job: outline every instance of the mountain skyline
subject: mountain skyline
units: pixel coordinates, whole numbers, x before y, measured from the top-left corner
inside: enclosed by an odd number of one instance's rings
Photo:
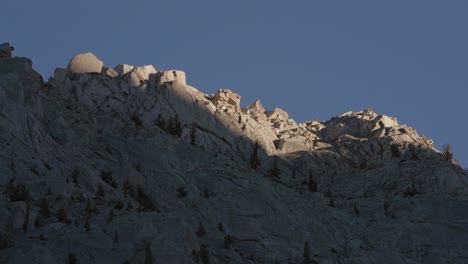
[[[393,1],[389,3],[374,3],[370,1],[353,1],[353,3],[322,2],[286,4],[276,1],[250,3],[246,0],[233,3],[193,3],[184,1],[161,3],[116,1],[111,5],[89,1],[78,2],[71,8],[68,4],[55,1],[10,1],[2,5],[7,11],[0,19],[3,25],[2,36],[17,48],[14,54],[29,57],[34,60],[34,68],[46,79],[53,74],[54,67],[64,67],[74,54],[90,51],[97,55],[109,66],[125,63],[136,65],[152,64],[159,70],[175,68],[187,72],[188,83],[206,93],[212,93],[221,88],[228,88],[242,95],[241,105],[245,107],[259,98],[267,109],[283,108],[298,122],[317,119],[325,120],[348,111],[359,111],[371,106],[376,112],[399,118],[399,122],[414,127],[421,133],[432,139],[439,150],[447,143],[452,146],[455,158],[464,167],[468,167],[468,140],[464,135],[468,128],[465,121],[467,90],[468,37],[463,32],[468,19],[465,15],[468,10],[467,2],[457,1],[441,4],[437,1]]]
[[[65,69],[60,67],[45,84],[27,57],[10,57],[11,47],[2,44],[0,63],[1,138],[0,176],[0,262],[5,264],[34,263],[250,263],[462,263],[467,259],[468,234],[466,230],[468,186],[468,172],[455,163],[450,151],[439,152],[430,141],[411,127],[400,124],[394,118],[371,111],[350,112],[323,122],[315,121],[298,124],[279,108],[267,111],[258,100],[247,108],[240,107],[240,95],[223,88],[211,96],[187,84],[185,72],[172,70],[158,72],[151,66],[120,65],[111,71],[93,53],[76,54]]]

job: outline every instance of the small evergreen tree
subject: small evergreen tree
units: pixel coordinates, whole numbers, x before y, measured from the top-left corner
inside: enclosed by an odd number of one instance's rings
[[[190,131],[190,144],[195,146],[197,142],[196,130],[193,127]]]
[[[404,195],[409,196],[413,196],[417,194],[417,191],[415,185],[414,179],[412,179],[411,182],[411,186],[407,188],[405,192],[404,191]]]
[[[50,213],[48,201],[45,197],[43,197],[40,202],[39,206],[40,210],[39,211],[42,216],[46,218],[50,217]]]
[[[118,233],[116,230],[114,233],[114,239],[113,239],[115,243],[119,243],[119,238]]]
[[[157,117],[155,122],[157,126],[163,130],[165,130],[166,124],[166,122],[164,118],[163,118],[161,113],[159,113]]]
[[[77,168],[75,168],[72,172],[72,179],[75,185],[78,185],[79,184],[79,180],[80,170]]]
[[[231,244],[233,243],[233,240],[231,236],[229,235],[225,235],[224,238],[224,247],[225,249],[229,249]]]
[[[153,264],[152,254],[151,249],[151,241],[146,241],[145,244],[145,264]]]
[[[39,216],[37,216],[34,223],[35,228],[38,229],[41,227],[41,220]]]
[[[309,178],[308,187],[311,192],[317,192],[318,190],[317,182],[315,181],[313,176],[312,171],[309,171]]]
[[[124,196],[127,197],[127,195],[131,194],[133,191],[133,186],[129,181],[128,179],[125,179],[122,185],[122,188],[124,192]]]
[[[95,199],[99,199],[104,197],[105,195],[105,193],[103,185],[100,183],[97,187],[97,189],[95,195]]]
[[[30,214],[30,205],[29,200],[26,204],[26,209],[25,218],[23,224],[23,230],[26,232],[28,230]]]
[[[197,236],[199,236],[200,237],[205,235],[206,233],[206,231],[204,227],[200,222],[198,228],[197,232]]]
[[[178,137],[180,137],[182,132],[182,128],[178,115],[175,115],[174,122],[173,132],[172,134]]]
[[[385,215],[387,215],[389,211],[390,203],[387,201],[385,201],[384,204],[384,209]]]
[[[140,128],[143,126],[143,122],[141,118],[138,115],[134,114],[131,119],[133,121],[135,128],[139,129]]]
[[[59,222],[68,223],[69,223],[70,220],[68,220],[67,214],[65,209],[64,208],[60,208],[57,212],[57,219]]]
[[[88,199],[86,203],[85,214],[86,218],[90,218],[92,213],[93,213],[94,210],[93,209],[91,206],[91,203],[89,199]]]
[[[107,172],[103,170],[101,170],[100,174],[100,178],[105,182],[111,186],[111,187],[115,188],[117,187],[117,183],[116,182],[113,178],[112,176],[112,172],[110,171]]]
[[[201,260],[203,264],[209,264],[209,256],[207,246],[208,245],[202,244],[200,248],[199,254],[200,256],[200,260]]]
[[[114,213],[113,209],[111,209],[107,217],[106,222],[109,223],[113,220],[114,214]]]
[[[180,186],[180,188],[179,186],[176,190],[177,192],[177,196],[179,199],[187,196],[187,192],[186,192],[185,188]]]
[[[260,161],[258,157],[258,150],[260,146],[259,142],[257,141],[256,141],[253,147],[250,159],[250,167],[255,170],[260,166]]]
[[[277,160],[275,159],[271,164],[270,166],[269,173],[271,177],[275,178],[279,178],[280,174],[280,169],[279,169]]]
[[[120,200],[118,200],[115,205],[114,208],[118,210],[120,210],[124,208],[125,206],[124,202]]]
[[[356,205],[354,205],[353,208],[354,214],[357,216],[359,216],[360,212]]]
[[[146,194],[142,185],[138,185],[136,191],[136,199],[140,206],[139,209],[142,211],[146,212],[157,211],[159,212],[158,208],[154,204],[151,198],[148,194]]]
[[[400,153],[398,145],[394,144],[392,144],[391,147],[392,156],[395,158],[400,158]]]
[[[71,264],[77,264],[77,257],[73,254],[69,254],[68,257],[68,263]]]
[[[304,260],[304,264],[311,264],[310,254],[309,250],[309,246],[307,242],[306,242],[304,247],[303,256]]]
[[[447,144],[446,143],[443,147],[443,152],[442,152],[444,157],[449,161],[452,161],[453,159],[453,154],[451,149],[451,145]]]
[[[20,184],[14,184],[12,180],[7,187],[8,194],[10,199],[10,201],[25,201],[25,202],[29,200],[29,193],[24,185],[19,183]]]
[[[89,221],[90,220],[86,219],[84,226],[87,233],[90,233],[91,230]]]

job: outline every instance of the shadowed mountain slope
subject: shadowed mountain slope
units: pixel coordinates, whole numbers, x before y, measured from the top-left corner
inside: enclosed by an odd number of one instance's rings
[[[32,62],[25,58],[0,58],[0,263],[106,263],[305,263],[309,257],[311,263],[466,263],[468,259],[468,176],[448,154],[436,150],[429,139],[419,136],[413,128],[398,124],[396,119],[375,113],[370,109],[355,113],[349,112],[324,122],[314,121],[298,124],[282,109],[265,110],[258,100],[243,110],[240,106],[240,96],[225,88],[210,96],[188,85],[185,73],[179,70],[158,71],[152,66],[119,65],[111,69],[90,53],[74,56],[67,69],[58,68],[46,83],[32,68]]]

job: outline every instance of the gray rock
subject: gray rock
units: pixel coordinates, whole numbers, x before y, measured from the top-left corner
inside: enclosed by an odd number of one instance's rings
[[[16,201],[18,202],[13,202],[8,205],[9,209],[12,213],[12,228],[15,229],[22,229],[26,219],[26,203],[23,201]]]
[[[54,72],[54,78],[56,82],[60,83],[65,81],[69,73],[70,72],[66,69],[62,68],[56,68]]]

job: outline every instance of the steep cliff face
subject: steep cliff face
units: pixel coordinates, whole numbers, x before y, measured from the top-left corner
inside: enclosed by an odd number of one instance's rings
[[[225,88],[210,96],[186,84],[185,72],[177,71],[157,71],[151,66],[120,65],[112,70],[89,53],[82,61],[74,58],[67,69],[58,69],[46,84],[33,69],[31,61],[24,58],[0,58],[0,263],[11,263],[95,263],[304,263],[307,254],[311,263],[466,263],[468,259],[468,175],[455,162],[432,146],[432,142],[394,119],[368,110],[355,113],[349,112],[324,122],[314,121],[298,124],[282,109],[265,110],[259,100],[243,110],[240,106],[240,96]]]

